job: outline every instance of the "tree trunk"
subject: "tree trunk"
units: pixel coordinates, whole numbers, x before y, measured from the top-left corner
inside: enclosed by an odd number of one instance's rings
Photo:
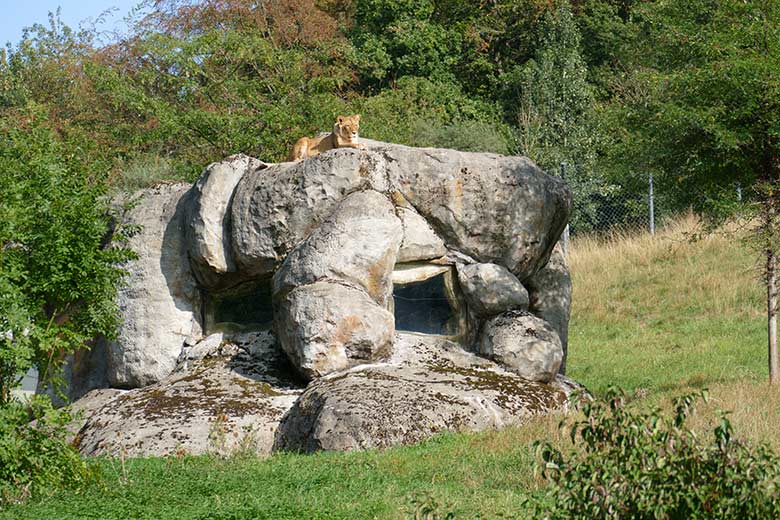
[[[780,377],[779,373],[778,356],[777,331],[777,278],[776,267],[777,258],[774,250],[771,247],[767,249],[767,263],[766,267],[767,281],[767,304],[768,326],[768,348],[769,370],[769,380],[770,384],[777,384]]]
[[[777,384],[780,377],[778,366],[777,347],[777,256],[772,248],[768,248],[766,254],[766,293],[767,315],[769,343],[769,384],[773,385]]]

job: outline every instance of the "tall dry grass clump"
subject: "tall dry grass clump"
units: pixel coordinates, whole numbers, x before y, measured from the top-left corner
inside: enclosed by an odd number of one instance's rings
[[[763,298],[759,271],[756,267],[756,257],[742,242],[741,234],[735,225],[713,233],[703,234],[701,221],[694,215],[687,214],[670,223],[654,236],[647,233],[617,233],[605,238],[591,236],[577,237],[572,241],[568,257],[573,283],[573,303],[575,316],[586,314],[591,318],[610,320],[620,317],[635,317],[646,320],[654,315],[679,312],[690,317],[714,316],[736,313],[745,317],[763,317]]]

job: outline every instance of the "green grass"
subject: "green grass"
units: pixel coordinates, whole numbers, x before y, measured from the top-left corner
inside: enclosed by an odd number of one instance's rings
[[[691,386],[698,387],[734,381],[763,381],[766,376],[766,329],[762,288],[754,268],[755,256],[733,235],[714,235],[697,242],[689,242],[686,237],[696,229],[696,220],[689,217],[673,225],[659,236],[642,235],[605,243],[586,239],[574,244],[570,256],[573,284],[573,305],[571,322],[569,374],[599,394],[610,385],[618,385],[629,391],[666,392]]]
[[[436,503],[463,518],[474,518],[480,512],[494,516],[500,513],[521,510],[523,500],[536,486],[531,472],[532,458],[527,443],[516,443],[513,431],[467,436],[450,434],[441,436],[419,445],[378,452],[352,453],[323,453],[310,456],[282,454],[264,460],[249,458],[220,459],[209,457],[127,460],[127,482],[123,481],[120,462],[108,460],[101,461],[108,485],[103,489],[95,487],[79,495],[64,493],[41,499],[28,506],[13,508],[0,518],[57,519],[220,519],[341,519],[406,518],[414,512],[413,499],[425,500],[427,496],[435,497]]]
[[[611,384],[620,385],[635,395],[640,406],[666,406],[670,397],[694,388],[709,387],[713,399],[694,419],[694,427],[705,429],[717,418],[717,409],[734,410],[731,418],[737,434],[780,447],[780,392],[766,386],[766,354],[762,288],[753,269],[754,258],[736,239],[718,235],[692,244],[684,238],[697,224],[687,218],[653,239],[647,236],[625,237],[616,242],[576,239],[570,253],[574,292],[568,372],[598,394]],[[61,491],[0,512],[0,519],[241,519],[389,519],[414,518],[414,500],[436,502],[440,511],[451,511],[459,518],[525,518],[528,506],[524,501],[542,498],[544,483],[535,477],[531,442],[544,437],[566,448],[567,436],[557,428],[559,416],[533,420],[525,427],[475,435],[445,434],[420,445],[377,452],[320,454],[309,456],[282,454],[263,459],[199,457],[127,460],[125,480],[118,460],[100,460],[106,483],[76,493]]]

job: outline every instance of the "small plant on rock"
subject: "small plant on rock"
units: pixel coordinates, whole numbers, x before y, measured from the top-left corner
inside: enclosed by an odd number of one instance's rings
[[[729,420],[722,415],[710,438],[698,435],[685,425],[696,401],[707,397],[706,391],[675,398],[673,412],[669,418],[656,409],[650,412],[635,411],[626,406],[625,397],[621,390],[610,389],[603,400],[582,403],[583,418],[571,427],[572,440],[581,444],[583,450],[566,456],[546,441],[535,445],[542,465],[542,473],[550,482],[550,508],[538,516],[547,519],[577,518],[688,519],[751,519],[780,518],[780,461],[766,446],[752,446],[735,438]]]

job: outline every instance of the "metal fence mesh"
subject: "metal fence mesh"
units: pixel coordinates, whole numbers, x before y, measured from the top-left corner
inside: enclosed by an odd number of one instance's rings
[[[660,184],[653,179],[652,175],[637,175],[621,183],[584,183],[571,176],[567,178],[565,166],[562,165],[561,174],[567,181],[572,191],[572,214],[569,227],[569,236],[589,235],[605,235],[644,231],[653,233],[681,214],[700,208],[708,203],[701,194],[674,185]],[[735,200],[743,200],[741,190],[737,185],[722,195]]]

